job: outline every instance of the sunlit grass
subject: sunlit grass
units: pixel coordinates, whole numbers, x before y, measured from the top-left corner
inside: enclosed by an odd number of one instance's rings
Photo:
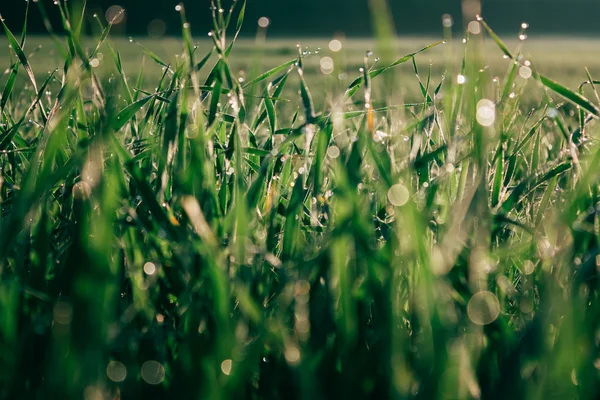
[[[600,377],[598,282],[600,219],[598,209],[600,158],[596,120],[600,115],[594,78],[598,65],[570,41],[570,51],[557,55],[562,41],[550,39],[529,52],[529,41],[502,41],[481,19],[464,38],[401,42],[392,59],[366,51],[390,44],[383,32],[376,43],[304,41],[298,48],[281,42],[254,49],[248,40],[236,40],[246,4],[239,0],[234,8],[215,13],[211,44],[192,39],[182,5],[182,40],[111,40],[109,28],[92,18],[102,32],[95,41],[81,36],[78,19],[59,1],[67,36],[51,41],[5,30],[12,51],[2,54],[0,117],[0,398],[598,398]]]

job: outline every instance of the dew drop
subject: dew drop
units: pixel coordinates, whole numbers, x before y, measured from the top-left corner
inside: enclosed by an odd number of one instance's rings
[[[116,361],[110,361],[107,366],[106,371],[108,378],[112,381],[118,383],[124,381],[127,375],[127,369],[123,363]]]
[[[160,384],[164,380],[165,376],[165,370],[163,366],[157,361],[152,360],[144,362],[141,368],[141,375],[144,381],[149,384],[154,385]]]
[[[391,187],[388,191],[387,195],[388,199],[392,205],[399,207],[405,205],[408,201],[410,196],[408,189],[404,185],[400,184],[396,184]]]
[[[270,19],[266,17],[262,16],[264,17],[259,18],[258,23],[258,25],[262,28],[267,28],[270,24]]]
[[[335,39],[329,42],[329,49],[333,52],[338,52],[342,49],[342,45],[341,41]]]
[[[454,22],[452,16],[448,14],[444,14],[442,18],[442,23],[445,28],[450,28],[453,26]]]
[[[500,305],[496,295],[488,291],[481,291],[472,296],[467,307],[467,313],[471,321],[477,325],[487,325],[493,322],[498,318],[500,311]]]
[[[495,108],[495,104],[491,100],[483,99],[478,102],[477,108],[477,113],[476,117],[479,124],[486,127],[492,126],[494,124],[496,115]]]
[[[333,145],[327,149],[327,156],[332,159],[336,159],[340,154],[340,150],[337,146]]]
[[[522,270],[523,274],[527,275],[531,275],[535,270],[535,265],[532,261],[528,260],[527,260],[523,263]]]
[[[225,359],[221,364],[221,369],[222,373],[228,376],[230,375],[232,367],[232,360],[230,359]]]

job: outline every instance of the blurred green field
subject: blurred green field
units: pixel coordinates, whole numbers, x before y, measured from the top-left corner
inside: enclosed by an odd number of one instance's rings
[[[342,39],[342,51],[334,52],[329,49],[329,42],[335,38],[309,39],[300,40],[288,39],[269,39],[265,41],[254,39],[239,39],[230,60],[233,69],[243,80],[297,57],[297,44],[311,52],[319,52],[305,59],[306,73],[312,83],[326,86],[314,94],[319,101],[331,102],[326,93],[338,91],[358,76],[366,51],[370,50],[374,52],[371,62],[381,55],[378,42],[366,39]],[[540,72],[575,89],[586,79],[585,67],[593,76],[600,76],[600,42],[593,38],[571,37],[532,37],[521,43],[518,39],[506,38],[505,42],[512,49],[521,48],[524,59],[530,60]],[[124,69],[131,81],[135,81],[143,62],[144,70],[144,89],[151,90],[163,73],[163,68],[149,57],[145,56],[140,46],[126,38],[111,38],[121,56]],[[430,65],[432,78],[438,82],[445,72],[456,72],[464,55],[464,45],[461,38],[456,38],[445,45],[435,48],[415,58],[419,67],[424,72]],[[26,51],[31,54],[30,61],[34,72],[42,78],[55,68],[61,68],[64,62],[55,45],[48,37],[28,37]],[[390,72],[400,79],[396,88],[385,94],[399,101],[413,101],[420,96],[419,86],[414,77],[413,67],[409,63]],[[176,38],[157,39],[135,38],[137,42],[153,52],[168,63],[176,63],[182,49],[181,40]],[[481,52],[484,62],[495,76],[503,76],[512,63],[505,59],[496,45],[488,38],[483,41]],[[390,61],[442,39],[434,37],[405,37],[397,40]],[[101,51],[98,56],[98,74],[117,74],[107,51]],[[335,68],[332,73],[325,74],[321,71],[320,62],[323,57],[332,57]],[[205,39],[196,42],[198,54],[205,54],[212,47],[212,42]],[[0,65],[9,65],[11,61],[9,52],[1,52]],[[0,39],[0,47],[6,48],[8,44],[5,39]],[[0,78],[0,85],[6,77],[7,69]],[[212,63],[216,62],[216,56],[212,56]],[[206,74],[209,70],[209,64],[205,69]]]
[[[129,41],[118,36],[101,44],[80,36],[62,1],[57,1],[68,36],[60,39],[62,54],[48,38],[22,36],[25,46],[5,27],[11,50],[1,53],[0,146],[0,399],[310,399],[598,399],[600,395],[600,125],[600,98],[595,81],[578,91],[579,83],[600,73],[599,44],[590,39],[540,38],[502,43],[482,19],[469,24],[475,34],[418,52],[436,38],[404,38],[381,50],[378,43],[353,39],[332,53],[329,39],[302,40],[300,51],[292,40],[226,42],[224,33],[241,27],[243,11],[214,13],[214,42],[202,41],[194,48],[181,4],[183,39]]]

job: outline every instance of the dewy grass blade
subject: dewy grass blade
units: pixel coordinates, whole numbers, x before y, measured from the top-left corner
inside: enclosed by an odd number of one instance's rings
[[[146,47],[141,44],[131,37],[129,42],[134,43],[142,49],[146,55],[147,55],[151,58],[158,64],[168,69],[171,67],[157,55]]]
[[[101,28],[102,32],[99,40],[97,44],[95,49],[89,57],[90,58],[94,58],[108,37],[111,30],[115,22],[119,20],[124,12],[123,8],[107,25],[106,27],[103,27],[99,17],[97,15],[93,16]]]
[[[156,97],[156,95],[150,95],[139,100],[131,104],[119,112],[116,116],[112,125],[112,129],[115,131],[118,131],[130,121],[142,107],[148,103],[152,99]]]
[[[581,107],[596,118],[600,118],[600,108],[580,94],[549,78],[534,72],[534,76],[545,86],[549,89],[562,96],[576,105]],[[483,19],[479,18],[477,19],[484,27],[488,33],[507,57],[516,61],[513,55],[507,47]]]
[[[580,107],[590,114],[594,116],[594,118],[600,118],[600,109],[594,104],[586,98],[578,93],[551,79],[541,75],[539,75],[539,79],[542,84],[551,90],[560,95],[574,104]]]
[[[257,77],[247,82],[243,86],[243,88],[247,88],[258,83],[263,81],[278,73],[283,71],[296,64],[298,59],[294,59],[285,63],[273,68]]]
[[[495,171],[494,174],[493,186],[492,190],[491,207],[494,208],[499,204],[503,181],[503,174],[504,162],[503,151],[501,150],[497,158]]]
[[[440,41],[429,45],[417,51],[402,57],[394,62],[388,66],[377,69],[369,72],[369,77],[372,79],[385,72],[397,66],[405,63],[413,59],[413,57],[419,54],[427,51],[435,47],[444,43],[443,41]],[[348,98],[352,97],[359,89],[364,82],[364,78],[361,76],[353,81],[349,86],[344,97]]]
[[[477,17],[477,21],[481,24],[483,25],[487,32],[492,38],[505,55],[509,58],[513,60],[515,60],[515,58],[512,53],[504,43],[499,37],[490,27],[485,21],[482,17]]]
[[[24,53],[22,48],[2,18],[0,18],[0,22],[3,27],[11,48],[12,48],[21,63],[25,69],[33,86],[35,90],[37,93],[38,89],[34,73],[28,61],[27,57]]]
[[[18,71],[18,63],[15,63],[12,68],[9,76],[6,81],[4,89],[2,94],[2,98],[0,100],[0,116],[8,103],[10,97],[14,88]]]
[[[211,96],[211,99],[208,116],[208,125],[211,126],[217,119],[218,106],[220,101],[221,91],[222,86],[220,74],[216,74],[213,89]]]
[[[23,49],[25,45],[27,28],[29,13],[29,9],[30,3],[28,0],[26,3],[26,8],[24,17],[24,21],[21,35],[20,46]]]
[[[225,52],[225,57],[229,56],[238,37],[240,33],[242,28],[245,15],[246,7],[246,0],[241,1],[242,6],[238,16],[235,33],[233,38],[230,44]],[[228,17],[230,17],[233,11],[236,4],[240,3],[240,1],[238,1],[233,4],[230,12]]]

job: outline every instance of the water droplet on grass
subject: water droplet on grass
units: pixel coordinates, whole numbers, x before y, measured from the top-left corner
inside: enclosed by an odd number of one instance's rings
[[[122,363],[117,361],[110,361],[107,366],[106,371],[108,378],[112,381],[118,383],[124,381],[127,375],[127,370],[126,366]]]
[[[270,21],[269,18],[265,17],[260,17],[258,21],[258,25],[262,28],[266,28],[270,25]]]
[[[300,361],[301,355],[299,350],[297,346],[293,345],[291,345],[286,348],[284,355],[289,364],[293,364],[292,365],[296,364]]]
[[[340,151],[338,147],[334,145],[331,145],[327,150],[327,154],[331,159],[335,159],[340,156]]]
[[[559,113],[557,109],[552,107],[547,110],[547,116],[552,119],[558,118],[559,114]]]
[[[333,52],[338,52],[342,49],[342,45],[341,41],[335,39],[329,42],[329,49]]]
[[[442,18],[442,23],[445,28],[450,28],[453,26],[454,22],[452,16],[448,14],[444,14]]]
[[[141,368],[141,375],[144,381],[149,384],[154,385],[161,384],[165,377],[165,370],[163,366],[157,361],[152,360],[144,362]]]
[[[491,100],[483,99],[478,102],[477,108],[477,113],[476,117],[479,124],[483,126],[488,127],[494,124],[495,120],[495,104]]]
[[[144,272],[148,275],[153,275],[155,274],[157,269],[156,268],[155,264],[151,262],[147,262],[143,267]]]
[[[112,5],[114,6],[109,7],[106,12],[105,15],[106,21],[113,24],[113,25],[117,25],[124,21],[125,17],[125,11],[122,7],[117,5]]]
[[[532,261],[528,260],[527,260],[523,263],[522,270],[523,274],[527,275],[531,275],[535,270],[535,265]]]
[[[389,134],[383,131],[379,130],[377,130],[373,135],[373,140],[378,143],[383,142],[388,136],[389,138]]]
[[[392,205],[397,206],[401,206],[405,205],[408,201],[410,195],[408,189],[404,185],[400,184],[396,184],[391,187],[388,191],[387,195],[388,199]]]
[[[475,21],[471,21],[468,25],[468,31],[472,34],[477,35],[481,33],[481,26],[479,22]]]
[[[519,76],[524,79],[529,79],[532,75],[532,69],[527,66],[522,66],[519,70]]]
[[[323,57],[320,61],[320,68],[322,73],[327,75],[332,73],[334,70],[334,62],[332,58],[330,57]]]
[[[493,322],[498,318],[500,311],[500,305],[496,295],[488,291],[481,291],[472,296],[467,307],[467,312],[471,321],[477,325],[487,325]]]

